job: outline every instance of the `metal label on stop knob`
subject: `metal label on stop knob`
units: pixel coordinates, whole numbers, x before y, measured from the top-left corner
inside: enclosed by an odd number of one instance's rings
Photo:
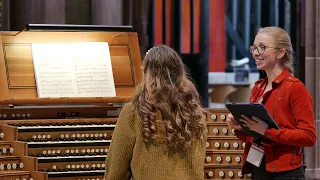
[[[238,148],[239,144],[236,142],[234,142],[233,145],[234,148]]]
[[[219,148],[220,147],[220,143],[218,142],[216,142],[215,145],[216,148]]]
[[[207,156],[209,157],[206,157],[206,161],[209,162],[211,162],[211,157]]]
[[[231,161],[231,157],[229,156],[227,156],[226,159],[227,162],[230,162]]]
[[[209,142],[206,142],[206,146],[207,148],[211,145],[210,144]]]
[[[213,133],[217,134],[219,131],[217,128],[214,128],[213,131]]]
[[[222,160],[222,159],[219,155],[216,159],[217,162],[221,162]]]
[[[222,131],[225,135],[228,131],[227,128],[223,128]]]
[[[229,147],[229,143],[227,142],[225,142],[224,145],[225,148],[228,148]]]

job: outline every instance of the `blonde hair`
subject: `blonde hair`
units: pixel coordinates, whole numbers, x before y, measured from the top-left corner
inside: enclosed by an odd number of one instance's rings
[[[272,36],[276,47],[278,48],[285,49],[285,54],[281,61],[281,65],[286,69],[292,74],[294,74],[294,53],[293,48],[291,43],[291,39],[287,32],[283,29],[278,27],[273,27],[275,26],[271,27],[268,27],[260,28],[258,32],[259,33],[264,33],[269,35]]]

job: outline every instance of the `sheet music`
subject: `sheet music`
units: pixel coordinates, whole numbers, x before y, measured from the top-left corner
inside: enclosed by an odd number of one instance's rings
[[[59,97],[112,97],[116,96],[115,88],[110,55],[108,43],[104,42],[83,42],[79,43],[67,43],[45,44],[32,44],[32,51],[34,68],[37,86],[38,97],[42,98]]]

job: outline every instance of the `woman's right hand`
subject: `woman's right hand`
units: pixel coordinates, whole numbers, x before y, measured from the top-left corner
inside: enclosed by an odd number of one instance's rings
[[[230,112],[227,116],[227,117],[226,121],[231,128],[238,130],[242,130],[242,128],[239,124],[234,118],[234,117]]]

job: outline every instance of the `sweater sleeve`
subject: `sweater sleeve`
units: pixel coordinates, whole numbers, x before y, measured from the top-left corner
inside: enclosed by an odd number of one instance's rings
[[[116,126],[113,132],[111,145],[110,145],[108,154],[106,160],[105,165],[105,180],[128,180],[131,178],[131,174],[130,165],[132,157],[133,150],[135,143],[135,134],[134,117],[132,111],[132,104],[126,104],[122,109],[116,124]]]
[[[289,105],[291,106],[291,110],[294,118],[296,122],[296,129],[283,129],[277,130],[273,128],[267,129],[264,136],[274,141],[278,144],[284,144],[294,146],[306,147],[310,147],[314,145],[316,141],[316,134],[314,117],[313,110],[312,102],[312,98],[305,86],[300,82],[296,82],[292,87],[292,91],[289,99],[290,99]]]

